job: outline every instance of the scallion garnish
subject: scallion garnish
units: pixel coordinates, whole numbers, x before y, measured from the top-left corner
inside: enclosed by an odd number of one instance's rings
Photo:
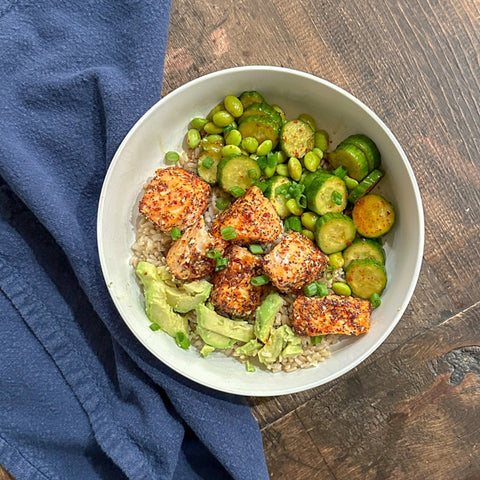
[[[325,296],[329,294],[328,289],[326,284],[322,282],[315,282],[317,287],[317,295],[320,296]]]
[[[210,168],[214,165],[214,160],[210,157],[206,157],[202,162],[202,166],[205,168],[209,169]]]
[[[216,201],[216,208],[223,211],[224,210],[230,205],[230,201],[227,199],[223,197],[219,197]]]
[[[257,244],[251,244],[250,246],[249,244],[249,249],[252,254],[263,254],[264,252],[264,251],[261,245]]]
[[[259,275],[261,276],[252,277],[251,280],[251,284],[254,286],[260,286],[268,284],[270,281],[269,277],[265,275]]]
[[[229,190],[229,193],[236,198],[240,197],[245,194],[245,190],[237,185]]]
[[[248,170],[248,177],[252,179],[253,180],[257,180],[258,178],[258,174],[257,170],[253,169],[249,169],[251,170]]]
[[[170,232],[172,240],[176,240],[180,239],[181,235],[181,231],[178,227],[174,227]]]
[[[370,298],[370,301],[373,307],[373,308],[377,308],[381,305],[381,301],[380,297],[378,293],[373,293]]]
[[[219,271],[224,269],[227,267],[228,261],[228,257],[220,257],[216,259],[216,264],[215,271]]]
[[[220,251],[216,249],[211,249],[207,251],[206,256],[211,259],[216,259],[221,257],[222,256]]]
[[[289,222],[289,228],[294,231],[299,232],[301,232],[303,228],[301,222],[300,218],[296,216],[292,216],[288,218]]]
[[[151,323],[150,326],[149,326],[152,331],[156,331],[160,329],[161,327],[156,323]]]
[[[231,240],[235,238],[236,238],[237,234],[235,228],[231,226],[225,226],[227,227],[223,227],[220,232],[223,239],[226,240]]]
[[[337,205],[341,205],[343,200],[343,198],[341,194],[337,191],[333,191],[331,194],[331,201]]]
[[[188,349],[190,345],[190,343],[188,337],[182,332],[177,332],[175,336],[175,341],[178,346],[184,349]]]
[[[168,151],[167,153],[166,151],[165,157],[166,161],[173,163],[174,163],[178,162],[180,157],[178,153],[174,151]]]
[[[303,290],[305,295],[305,296],[309,297],[313,296],[317,294],[317,286],[316,281],[305,286]]]
[[[314,336],[310,337],[310,341],[312,345],[316,345],[322,342],[323,336],[319,335],[320,336]]]

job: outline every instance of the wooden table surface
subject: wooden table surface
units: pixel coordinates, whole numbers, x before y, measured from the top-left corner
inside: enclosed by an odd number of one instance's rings
[[[248,399],[251,409],[262,430],[267,461],[272,479],[373,480],[393,479],[480,480],[480,247],[478,221],[480,214],[480,0],[410,0],[404,1],[288,0],[217,2],[194,0],[173,0],[163,88],[164,95],[189,80],[216,70],[240,65],[261,64],[289,67],[317,75],[349,91],[379,115],[400,142],[417,177],[424,205],[426,242],[422,269],[415,293],[400,323],[382,346],[364,363],[338,380],[305,392],[280,397]],[[0,480],[11,477],[0,471]]]

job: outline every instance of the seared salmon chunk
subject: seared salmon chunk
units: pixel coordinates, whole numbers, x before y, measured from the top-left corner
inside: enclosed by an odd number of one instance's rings
[[[293,302],[293,327],[298,336],[312,336],[333,334],[356,335],[366,333],[370,327],[370,317],[372,310],[372,306],[369,301],[349,296],[332,295],[325,296],[323,297],[310,297],[300,296]]]
[[[224,210],[214,222],[211,231],[212,235],[220,238],[222,229],[229,226],[234,228],[237,236],[231,240],[231,243],[242,245],[247,245],[254,242],[265,243],[274,241],[282,232],[282,223],[272,203],[266,198],[258,187],[254,186],[247,190],[245,194]]]
[[[260,304],[264,286],[255,286],[251,284],[251,278],[261,274],[261,260],[246,249],[242,247],[234,245],[229,245],[225,251],[225,255],[228,259],[228,263],[226,268],[215,273],[213,277],[213,286],[210,297],[210,301],[215,307],[216,311],[227,316],[247,318],[252,317],[256,309]]]
[[[216,260],[207,257],[207,251],[217,249],[222,255],[227,242],[212,237],[205,228],[205,223],[202,216],[196,223],[185,230],[180,238],[171,245],[166,257],[166,263],[172,275],[181,280],[191,281],[203,278],[212,273],[216,264]]]
[[[205,211],[208,205],[211,188],[207,183],[195,174],[180,168],[174,167],[170,168],[159,169],[155,172],[155,176],[147,186],[139,205],[139,210],[153,223],[161,230],[167,232],[176,227],[182,230],[195,223]]]
[[[312,241],[300,233],[292,231],[264,257],[263,269],[270,278],[274,286],[279,290],[283,292],[301,293],[303,288],[307,285],[320,278],[323,274],[328,264],[329,259]]]

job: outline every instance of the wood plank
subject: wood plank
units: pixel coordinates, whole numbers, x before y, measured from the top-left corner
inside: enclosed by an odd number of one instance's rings
[[[0,480],[15,480],[15,478],[9,474],[9,473],[6,469],[5,470],[1,464],[0,467]]]
[[[314,444],[306,444],[302,455],[318,459],[319,464],[327,463],[336,480],[357,479],[365,480],[382,478],[411,479],[434,478],[438,480],[457,480],[478,478],[480,463],[478,452],[480,441],[480,425],[478,421],[480,413],[480,334],[478,330],[480,319],[480,302],[439,325],[375,362],[360,369],[353,375],[317,396],[295,411]],[[268,435],[272,428],[279,432],[288,427],[289,415],[264,428],[264,434]],[[267,452],[268,458],[275,458],[276,445],[271,445],[274,451]],[[269,466],[275,473],[275,464]]]

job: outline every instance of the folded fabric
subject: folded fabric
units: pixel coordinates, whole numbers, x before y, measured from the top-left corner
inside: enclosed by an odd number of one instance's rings
[[[210,390],[177,375],[147,352],[132,335],[115,310],[102,277],[96,245],[96,212],[103,178],[117,146],[142,113],[159,99],[171,4],[165,0],[44,0],[40,2],[0,0],[0,278],[0,463],[18,479],[223,479],[268,479],[260,431],[244,399]]]

